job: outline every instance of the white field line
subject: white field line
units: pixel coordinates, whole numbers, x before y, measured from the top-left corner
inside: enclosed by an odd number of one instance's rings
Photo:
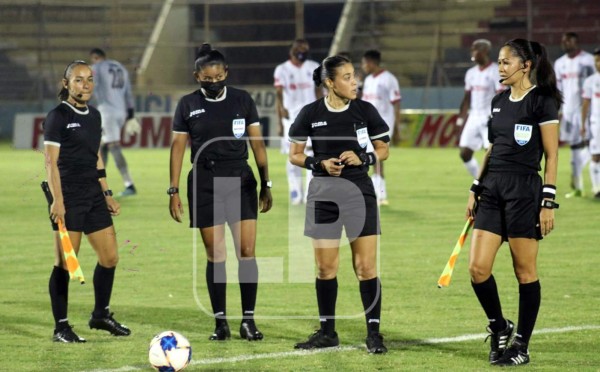
[[[199,359],[192,360],[190,365],[203,365],[226,364],[263,359],[274,359],[298,356],[306,356],[324,353],[332,353],[352,351],[360,349],[364,349],[364,345],[355,345],[334,348],[320,349],[308,351],[299,350],[295,351],[270,353],[242,355],[231,357],[221,358]],[[488,334],[466,334],[461,336],[438,338],[433,338],[411,341],[391,342],[387,343],[389,347],[413,345],[420,345],[450,343],[462,342],[483,339]],[[584,325],[582,326],[571,326],[559,328],[547,328],[534,331],[534,334],[545,334],[574,332],[592,330],[600,330],[600,325]],[[88,372],[118,372],[137,371],[147,369],[147,367],[125,366],[117,369],[96,369]]]

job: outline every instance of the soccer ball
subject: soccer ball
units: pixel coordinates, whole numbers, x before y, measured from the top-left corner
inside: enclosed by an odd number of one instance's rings
[[[179,333],[172,331],[165,331],[155,336],[151,341],[149,347],[149,361],[156,370],[163,372],[174,372],[183,370],[188,365],[191,360],[192,354],[192,349],[188,340]]]

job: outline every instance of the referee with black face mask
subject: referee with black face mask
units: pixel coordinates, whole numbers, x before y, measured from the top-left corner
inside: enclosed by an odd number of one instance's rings
[[[258,271],[255,255],[258,203],[262,213],[269,211],[272,205],[271,184],[268,174],[267,156],[255,103],[247,92],[225,85],[228,72],[224,55],[207,44],[203,44],[195,62],[194,78],[202,85],[200,89],[183,97],[178,103],[173,122],[173,137],[170,160],[170,187],[167,192],[170,196],[170,211],[172,218],[178,222],[182,221],[183,209],[179,195],[179,182],[185,149],[190,137],[192,146],[191,159],[193,166],[187,177],[187,193],[190,217],[190,227],[199,228],[207,255],[206,278],[209,295],[216,323],[215,331],[208,339],[216,341],[225,340],[231,337],[226,315],[226,271],[225,222],[229,225],[232,234],[239,266],[238,272],[243,316],[240,328],[240,337],[249,340],[263,340],[263,335],[255,325],[254,314],[257,295]],[[260,192],[257,197],[257,182],[248,163],[248,140],[253,152],[260,178]]]

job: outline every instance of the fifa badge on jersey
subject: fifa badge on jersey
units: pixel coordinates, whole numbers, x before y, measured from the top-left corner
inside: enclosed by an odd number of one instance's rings
[[[515,140],[520,146],[524,146],[525,145],[530,141],[532,134],[532,130],[533,126],[531,125],[519,124],[515,124],[514,131],[514,136]]]
[[[243,118],[241,119],[234,119],[232,123],[232,130],[235,137],[235,138],[239,138],[238,139],[242,137],[245,131],[245,119]]]
[[[357,140],[361,148],[366,148],[369,141],[369,138],[367,128],[360,128],[356,129]]]

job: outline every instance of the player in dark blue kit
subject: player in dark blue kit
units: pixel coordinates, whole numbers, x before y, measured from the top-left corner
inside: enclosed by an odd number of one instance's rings
[[[95,307],[89,322],[90,328],[106,330],[116,336],[126,336],[132,333],[129,329],[115,320],[109,310],[109,305],[118,257],[116,235],[111,216],[120,214],[120,206],[112,197],[112,191],[108,188],[104,165],[99,155],[101,136],[101,123],[100,112],[87,104],[93,94],[94,82],[91,68],[84,61],[76,61],[69,64],[65,70],[59,95],[62,103],[48,113],[44,123],[44,138],[48,187],[45,191],[49,202],[49,211],[54,232],[55,250],[55,265],[50,278],[49,287],[53,315],[55,320],[54,341],[69,343],[86,341],[74,333],[67,317],[69,275],[63,253],[57,224],[58,220],[63,221],[69,233],[75,252],[78,254],[83,231],[98,257],[98,263],[94,272]]]
[[[187,193],[190,217],[190,227],[200,229],[207,256],[206,279],[213,312],[216,320],[215,332],[208,339],[217,341],[227,339],[231,336],[226,316],[225,222],[230,226],[239,263],[239,277],[243,317],[240,328],[240,337],[249,340],[261,340],[264,336],[255,326],[254,315],[258,282],[258,269],[255,257],[258,201],[261,206],[261,213],[269,211],[272,203],[266,151],[255,103],[247,92],[225,85],[228,72],[224,56],[204,43],[195,62],[194,76],[202,88],[181,98],[176,110],[173,123],[173,138],[170,161],[170,187],[167,192],[170,196],[170,211],[172,218],[178,222],[182,221],[183,209],[179,195],[179,182],[185,148],[190,137],[192,146],[191,161],[194,166],[187,176]],[[257,198],[257,182],[248,163],[248,140],[253,151],[260,178],[260,193]]]
[[[544,48],[539,43],[522,39],[515,39],[508,42],[501,48],[498,60],[501,83],[511,88],[493,97],[492,114],[489,124],[489,148],[479,177],[472,185],[467,207],[467,217],[476,217],[471,247],[469,267],[473,288],[489,320],[488,331],[491,337],[490,363],[494,365],[509,366],[529,363],[528,345],[536,321],[541,299],[541,288],[537,273],[538,241],[554,229],[554,209],[559,207],[555,202],[558,152],[558,110],[562,102],[562,98],[556,86],[555,73]],[[495,257],[503,241],[509,242],[515,274],[519,283],[519,316],[516,334],[510,343],[515,324],[504,318],[492,269]],[[543,181],[539,175],[542,157],[546,158]]]
[[[314,72],[313,77],[316,86],[323,85],[328,91],[327,96],[304,107],[289,130],[289,137],[291,142],[290,159],[292,164],[312,170],[314,177],[309,185],[304,234],[312,239],[318,271],[316,290],[320,321],[320,328],[306,341],[295,345],[298,350],[339,346],[339,341],[335,328],[335,311],[337,295],[337,275],[341,234],[344,226],[352,250],[354,270],[360,284],[360,291],[366,317],[367,327],[366,345],[369,352],[378,354],[388,352],[379,330],[381,307],[381,284],[377,274],[377,248],[380,231],[376,192],[368,173],[368,167],[388,158],[389,128],[372,104],[361,100],[356,100],[357,84],[351,62],[343,56],[333,56],[325,59]],[[306,156],[303,149],[309,136],[313,143],[314,157]],[[374,152],[365,152],[369,141],[373,144]]]

